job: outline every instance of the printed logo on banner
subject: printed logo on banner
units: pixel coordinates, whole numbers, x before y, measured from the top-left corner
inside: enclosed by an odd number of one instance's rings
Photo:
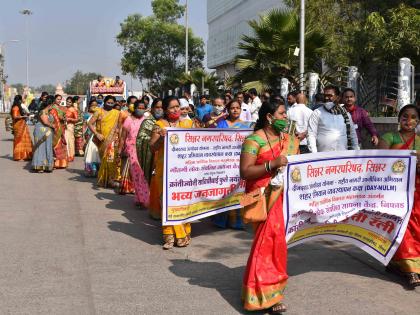
[[[178,145],[179,143],[179,136],[176,134],[172,134],[170,137],[170,143],[173,145]]]
[[[402,174],[404,173],[406,169],[406,165],[404,161],[400,160],[397,160],[392,166],[392,170],[394,174]]]

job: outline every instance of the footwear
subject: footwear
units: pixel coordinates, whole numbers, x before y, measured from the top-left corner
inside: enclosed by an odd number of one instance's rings
[[[166,250],[172,249],[174,247],[175,239],[174,235],[164,235],[163,238],[164,242],[163,249]]]
[[[281,303],[278,303],[273,306],[272,306],[270,310],[270,314],[281,314],[287,311],[287,308],[285,304]]]
[[[409,286],[412,288],[417,288],[415,287],[420,286],[420,278],[418,274],[416,273],[407,273],[406,275],[408,282]]]
[[[190,243],[191,237],[187,235],[186,237],[181,239],[177,239],[176,244],[177,247],[185,247],[189,245]]]

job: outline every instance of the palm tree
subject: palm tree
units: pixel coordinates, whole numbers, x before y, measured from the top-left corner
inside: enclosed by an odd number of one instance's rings
[[[261,16],[259,20],[255,20],[248,22],[254,33],[253,36],[243,36],[239,48],[243,51],[235,59],[236,66],[239,71],[232,79],[233,84],[242,84],[244,89],[255,88],[260,92],[264,90],[274,90],[278,84],[278,79],[282,77],[287,77],[293,83],[297,84],[298,74],[299,57],[294,55],[295,50],[299,45],[299,17],[296,11],[291,10],[273,9],[265,15]],[[306,25],[305,40],[305,61],[307,69],[311,69],[314,64],[322,57],[328,43],[327,38],[323,35],[313,29],[310,22]]]
[[[203,84],[205,88],[209,90],[210,96],[215,96],[217,93],[217,82],[218,80],[215,74],[215,72],[209,73],[202,69],[196,69],[187,74],[184,72],[178,80],[179,83],[183,85],[189,85],[194,84],[200,91]]]

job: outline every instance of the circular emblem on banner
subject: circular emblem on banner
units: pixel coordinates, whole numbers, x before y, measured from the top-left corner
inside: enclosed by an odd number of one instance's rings
[[[169,141],[170,139],[170,143],[173,145],[175,145],[179,144],[179,138],[177,134],[173,134],[172,136],[171,134]]]
[[[299,168],[297,167],[293,169],[291,174],[291,178],[293,183],[297,183],[301,182],[301,173]]]
[[[393,163],[392,168],[393,173],[400,174],[404,173],[406,168],[406,165],[404,161],[400,160],[397,161]]]

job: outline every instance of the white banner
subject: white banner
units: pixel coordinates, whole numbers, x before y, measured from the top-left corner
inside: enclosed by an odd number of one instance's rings
[[[412,209],[415,185],[416,157],[411,155],[411,151],[380,150],[358,151],[329,152],[288,157],[289,163],[286,169],[285,186],[284,211],[286,231],[286,238],[290,247],[297,245],[316,238],[329,238],[351,243],[359,247],[386,265],[394,255],[404,235]]]
[[[164,181],[163,196],[163,208],[162,225],[173,225],[196,220],[219,213],[240,208],[239,199],[244,191],[244,182],[240,179],[239,168],[241,149],[245,137],[252,133],[252,129],[187,129],[167,128],[167,134],[165,141]]]

